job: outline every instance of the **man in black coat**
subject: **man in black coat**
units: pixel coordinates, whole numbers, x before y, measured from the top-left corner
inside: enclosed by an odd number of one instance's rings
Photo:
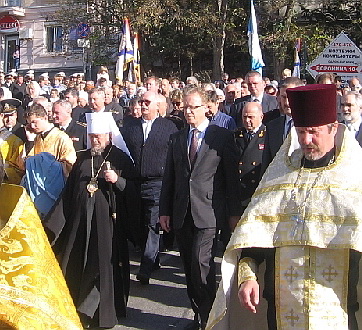
[[[82,119],[80,118],[84,118],[83,122],[85,122],[85,117],[83,113],[90,109],[88,108],[83,108],[78,105],[79,97],[79,91],[75,88],[67,88],[64,92],[64,96],[65,100],[71,103],[72,107],[72,118],[76,121],[78,121]]]
[[[266,127],[262,123],[263,115],[260,103],[254,102],[247,102],[242,111],[242,115],[243,127],[235,132],[236,143],[240,150],[241,156],[239,164],[239,175],[241,183],[242,195],[242,206],[244,211],[247,206],[260,181],[260,176],[262,157],[264,150],[264,143],[266,131]]]
[[[158,95],[154,92],[146,92],[140,101],[141,107],[142,117],[128,122],[122,129],[122,134],[133,159],[135,163],[137,173],[140,192],[141,214],[140,242],[142,250],[142,256],[141,263],[137,278],[142,284],[148,284],[152,271],[159,268],[159,243],[160,239],[159,226],[159,199],[164,171],[170,135],[178,130],[170,120],[160,117],[158,113]]]
[[[113,89],[110,87],[106,87],[105,89],[104,87],[105,95],[105,111],[108,112],[112,112],[113,116],[119,128],[123,126],[123,116],[124,112],[122,106],[118,103],[113,101]]]
[[[291,88],[302,86],[303,82],[299,78],[295,77],[287,77],[280,86],[278,93],[278,97],[279,107],[282,116],[270,121],[266,126],[267,129],[265,139],[265,149],[263,155],[261,170],[261,175],[263,175],[266,169],[274,158],[276,154],[279,150],[290,130],[294,126],[293,121],[291,115],[291,111],[286,91],[288,87]]]
[[[67,133],[73,142],[74,148],[77,151],[83,150],[87,149],[87,141],[86,124],[75,121],[72,117],[72,107],[70,102],[63,100],[57,100],[53,105],[53,118],[54,122],[59,128]]]
[[[204,90],[193,88],[187,92],[184,98],[184,109],[188,127],[172,135],[169,147],[160,201],[160,224],[165,231],[174,230],[185,270],[188,295],[195,314],[195,322],[201,321],[201,328],[205,327],[216,292],[216,284],[214,259],[216,251],[217,235],[218,231],[223,225],[225,221],[229,221],[232,228],[236,225],[236,221],[240,218],[240,190],[238,174],[238,162],[239,158],[233,135],[229,130],[210,124],[205,114],[207,110],[206,104],[207,100]]]

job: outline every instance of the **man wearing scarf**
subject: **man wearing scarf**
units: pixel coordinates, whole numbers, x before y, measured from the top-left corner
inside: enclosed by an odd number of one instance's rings
[[[250,312],[257,314],[259,301],[258,266],[266,260],[263,296],[268,302],[268,329],[358,329],[355,313],[358,309],[357,292],[360,253],[362,249],[362,178],[359,174],[362,157],[362,151],[358,143],[343,124],[336,124],[335,85],[308,85],[287,90],[295,126],[265,173],[249,205],[236,227],[224,255],[222,266],[223,278],[209,318],[208,328],[221,329],[226,328],[231,329],[235,328],[231,323],[236,320],[232,315],[233,287],[237,286],[239,302]],[[242,327],[241,323],[250,317],[241,318],[242,307],[238,306],[238,328]],[[254,329],[253,322],[248,321],[247,328]]]

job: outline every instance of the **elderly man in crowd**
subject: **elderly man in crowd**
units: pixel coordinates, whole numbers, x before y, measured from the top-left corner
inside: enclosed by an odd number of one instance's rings
[[[68,134],[72,141],[75,149],[75,151],[83,150],[87,148],[87,144],[86,125],[72,119],[72,106],[70,102],[63,100],[57,100],[53,105],[53,120],[55,125],[61,130]]]
[[[235,311],[230,304],[226,310],[233,285],[233,278],[237,276],[237,288],[240,304],[252,313],[257,313],[259,302],[258,265],[266,261],[263,296],[268,302],[267,320],[269,329],[358,329],[355,313],[358,309],[357,295],[358,271],[362,242],[360,238],[362,227],[362,178],[359,174],[362,157],[362,149],[346,127],[336,122],[336,85],[309,85],[287,89],[287,93],[295,126],[267,170],[248,207],[235,229],[223,261],[223,279],[210,317],[209,328],[223,329],[223,322],[233,318],[223,317],[226,311]],[[243,316],[239,305],[234,320],[237,328],[243,327],[242,322],[248,322],[245,326],[249,328],[266,329],[266,324],[253,324],[264,320],[258,317],[251,321],[248,316]],[[234,328],[229,322],[227,329]]]
[[[178,130],[176,126],[169,120],[159,115],[159,95],[151,91],[144,93],[139,103],[141,106],[142,117],[136,120],[128,121],[122,131],[125,141],[135,163],[137,173],[140,192],[141,216],[140,241],[142,252],[142,256],[141,263],[137,278],[141,283],[147,285],[149,281],[152,271],[160,268],[159,259],[159,246],[160,238],[159,215],[159,201],[170,135]]]
[[[266,127],[262,123],[263,116],[261,104],[257,102],[247,102],[242,111],[242,115],[243,127],[239,129],[235,133],[236,143],[240,150],[241,157],[239,163],[239,175],[241,183],[241,193],[243,212],[250,201],[251,197],[258,185],[260,180],[261,165],[263,152],[264,152]]]
[[[362,96],[359,92],[351,91],[343,95],[341,100],[342,114],[343,122],[354,135],[358,142],[362,147],[362,119],[361,115],[362,109]]]
[[[76,307],[84,327],[92,327],[111,328],[119,323],[119,319],[126,316],[126,306],[129,293],[130,272],[127,239],[127,221],[133,222],[126,210],[132,209],[126,204],[127,199],[134,199],[132,192],[132,182],[128,180],[134,178],[134,166],[130,158],[117,147],[122,147],[123,140],[110,113],[87,113],[87,129],[89,141],[89,148],[79,152],[77,160],[71,172],[61,200],[45,224],[48,230],[56,252],[59,256],[60,263]]]

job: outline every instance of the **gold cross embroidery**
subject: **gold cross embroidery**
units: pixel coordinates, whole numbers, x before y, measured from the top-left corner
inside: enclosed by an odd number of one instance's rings
[[[289,266],[291,267],[284,273],[284,275],[288,280],[290,284],[295,280],[298,278],[298,272],[296,271],[295,270],[293,266]]]
[[[284,317],[289,321],[291,326],[294,326],[299,320],[299,316],[294,314],[294,310],[292,308],[289,313],[290,314],[288,314]]]
[[[328,268],[323,270],[322,274],[325,280],[329,282],[332,282],[338,274],[338,273],[330,264]]]

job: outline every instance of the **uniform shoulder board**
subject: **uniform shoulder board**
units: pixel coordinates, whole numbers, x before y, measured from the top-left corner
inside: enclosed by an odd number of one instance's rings
[[[111,109],[110,112],[115,114],[119,114],[119,111],[117,111],[113,109]]]
[[[87,127],[87,124],[79,121],[76,121],[76,124],[80,125],[84,127]]]

